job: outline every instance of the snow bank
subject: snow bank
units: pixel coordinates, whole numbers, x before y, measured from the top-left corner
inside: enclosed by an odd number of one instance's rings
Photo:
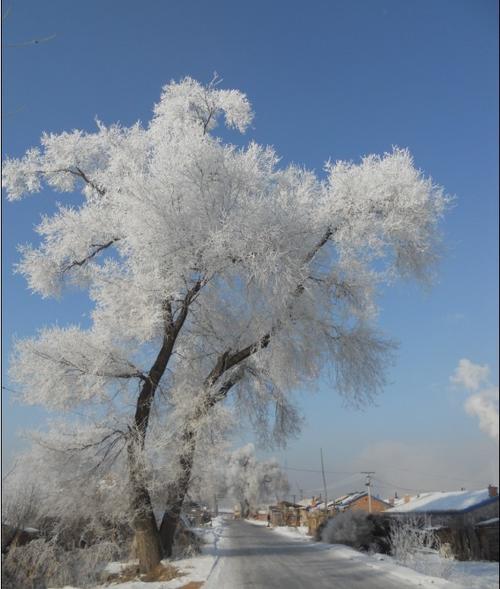
[[[253,525],[262,526],[267,527],[268,524],[267,521],[258,520],[250,519],[246,519],[245,521]]]
[[[445,559],[437,554],[428,554],[422,553],[415,557],[412,565],[408,565],[403,568],[415,567],[420,571],[425,571],[425,574],[430,577],[444,579],[452,583],[457,587],[469,589],[497,589],[499,584],[499,563],[495,562],[477,561],[458,561],[451,559]],[[392,563],[397,564],[393,557],[385,555],[374,555]]]
[[[390,557],[378,554],[372,555],[360,552],[343,544],[328,544],[321,542],[315,542],[311,537],[307,535],[307,528],[303,526],[298,527],[278,526],[279,527],[270,528],[269,532],[298,541],[310,543],[312,546],[322,550],[326,557],[337,559],[345,559],[358,561],[369,567],[397,578],[406,583],[411,583],[416,586],[437,589],[457,589],[461,586],[444,579],[433,576],[426,575],[398,564]],[[249,520],[249,522],[258,525],[262,523]]]
[[[308,528],[304,526],[294,527],[296,526],[279,526],[277,527],[271,528],[275,533],[288,538],[296,540],[308,542],[312,542],[313,538],[307,535]]]
[[[397,578],[406,583],[411,583],[419,587],[438,589],[457,589],[467,585],[461,585],[446,579],[424,574],[398,564],[389,556],[377,554],[373,555],[361,552],[342,544],[329,544],[321,542],[315,542],[307,533],[307,527],[297,527],[280,526],[271,528],[269,532],[298,541],[310,543],[314,547],[322,551],[325,556],[329,558],[355,560],[373,569]],[[479,589],[480,585],[470,585],[471,589]],[[250,523],[259,525],[263,522],[256,522],[249,520]]]

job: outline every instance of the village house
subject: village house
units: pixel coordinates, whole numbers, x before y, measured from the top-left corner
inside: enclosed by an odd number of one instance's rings
[[[406,518],[410,516],[418,516],[423,517],[433,526],[445,525],[457,526],[474,525],[482,521],[497,517],[499,513],[498,488],[490,485],[487,489],[472,491],[465,490],[450,492],[437,492],[423,493],[412,498],[406,497],[403,503],[389,509],[386,514],[393,516]]]
[[[387,516],[402,519],[418,519],[425,526],[434,528],[441,543],[449,544],[455,557],[461,560],[475,559],[498,560],[499,526],[499,505],[498,488],[491,485],[486,489],[471,491],[439,492],[423,493],[412,498],[406,497],[405,501],[385,512]]]
[[[338,498],[334,501],[334,506],[336,511],[357,510],[368,512],[370,512],[370,503],[371,501],[371,513],[379,513],[391,508],[391,505],[387,502],[377,497],[372,496],[370,500],[367,492],[354,492]]]
[[[280,501],[275,505],[269,506],[270,517],[272,526],[298,526],[302,524],[301,517],[303,513],[305,513],[303,505],[293,503],[286,501]]]

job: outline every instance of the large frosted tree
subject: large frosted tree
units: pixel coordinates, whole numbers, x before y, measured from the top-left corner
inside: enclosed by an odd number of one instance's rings
[[[49,326],[32,338],[17,342],[10,373],[22,389],[24,401],[59,411],[79,411],[98,424],[92,444],[108,446],[119,438],[126,449],[130,498],[142,569],[148,569],[171,551],[173,536],[190,478],[199,434],[231,394],[232,407],[250,416],[260,427],[274,414],[274,434],[290,432],[298,420],[289,394],[306,383],[314,383],[321,371],[330,367],[337,392],[356,404],[371,399],[384,384],[384,366],[392,346],[375,330],[375,295],[380,284],[398,277],[428,280],[436,257],[437,226],[447,202],[441,190],[415,168],[409,151],[398,149],[381,156],[366,156],[358,163],[327,163],[321,176],[296,165],[281,166],[274,150],[252,142],[240,149],[216,136],[216,126],[223,115],[226,126],[244,133],[253,119],[250,104],[244,94],[187,79],[166,86],[149,125],[107,126],[99,122],[95,132],[75,131],[42,135],[41,147],[28,150],[23,158],[4,161],[3,185],[12,201],[37,192],[82,193],[78,204],[60,205],[37,226],[40,242],[36,247],[24,246],[17,270],[26,277],[30,289],[44,297],[63,296],[68,285],[86,290],[94,307],[89,328]],[[175,484],[170,485],[160,530],[155,520],[148,483],[146,456],[154,408],[169,413],[170,438],[177,443]],[[116,426],[117,410],[124,425]]]

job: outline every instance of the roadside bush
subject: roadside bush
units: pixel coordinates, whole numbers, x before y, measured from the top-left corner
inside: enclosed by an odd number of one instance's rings
[[[394,519],[390,525],[390,539],[391,553],[397,562],[421,573],[446,578],[450,575],[452,558],[442,558],[441,543],[438,537],[425,518],[411,517],[407,519]]]
[[[357,549],[362,550],[387,554],[391,553],[390,534],[390,525],[388,519],[378,514],[370,514],[360,511],[345,511],[335,516],[322,524],[318,529],[317,540],[322,540],[329,543],[339,543],[347,545]]]
[[[322,532],[322,540],[328,543],[335,544],[335,543],[348,545],[354,548],[367,550],[373,547],[375,526],[371,517],[366,512],[349,510],[341,513],[329,519]]]
[[[2,586],[6,589],[44,589],[48,587],[62,587],[68,585],[73,585],[83,587],[90,587],[101,581],[102,572],[106,564],[121,557],[122,552],[117,545],[111,542],[103,542],[84,549],[66,550],[53,540],[37,539],[24,546],[12,546],[2,560]]]
[[[430,550],[439,549],[439,543],[434,531],[427,526],[424,519],[411,517],[407,519],[396,519],[391,523],[390,532],[391,552],[398,562],[405,564],[416,557],[419,554],[428,552]]]

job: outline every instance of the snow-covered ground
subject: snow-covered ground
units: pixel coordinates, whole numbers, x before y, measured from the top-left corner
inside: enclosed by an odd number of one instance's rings
[[[367,565],[377,569],[386,571],[402,579],[415,581],[416,585],[449,588],[456,586],[471,589],[496,589],[499,585],[499,563],[495,562],[473,561],[462,562],[443,558],[438,555],[424,555],[415,562],[416,567],[412,568],[398,564],[392,556],[378,554],[365,554],[343,545],[331,545],[331,554],[337,557],[341,556],[362,561]],[[307,528],[302,527],[281,527],[271,528],[276,534],[300,541],[312,542],[311,537],[307,536]],[[266,522],[246,520],[255,525],[266,525]],[[316,543],[320,546],[325,543]]]
[[[469,589],[497,589],[499,585],[499,562],[477,561],[460,561],[442,558],[437,554],[429,554],[421,556],[408,566],[426,574],[426,575],[446,579],[461,587]],[[392,557],[385,555],[376,555],[376,557],[382,556],[384,559],[394,561]]]
[[[308,528],[304,526],[295,527],[289,526],[281,526],[277,527],[269,527],[270,531],[273,531],[283,536],[301,541],[311,542],[314,540],[309,536],[307,534]],[[267,522],[256,520],[248,519],[244,520],[251,524],[261,526],[267,527]]]

